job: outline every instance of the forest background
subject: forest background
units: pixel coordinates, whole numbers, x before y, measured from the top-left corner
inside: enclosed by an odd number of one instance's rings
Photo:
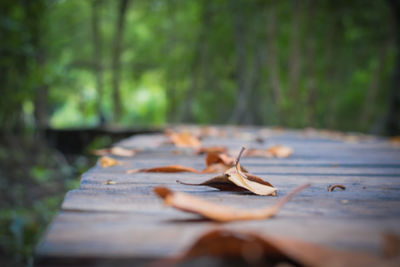
[[[50,129],[87,129],[103,127],[114,128],[120,127],[140,129],[164,126],[171,123],[226,124],[281,126],[295,128],[312,127],[398,136],[400,128],[400,1],[353,0],[290,0],[286,1],[238,0],[167,0],[36,0],[0,1],[0,126],[0,188],[1,192],[0,237],[0,261],[12,265],[32,264],[32,252],[43,230],[59,206],[65,191],[78,185],[77,176],[94,163],[87,153],[91,148],[109,145],[113,140],[105,136],[93,139],[79,155],[67,155],[48,145],[46,131]]]

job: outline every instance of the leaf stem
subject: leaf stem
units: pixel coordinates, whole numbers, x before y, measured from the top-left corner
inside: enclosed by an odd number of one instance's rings
[[[185,185],[199,186],[203,184],[188,183],[184,182],[183,182],[179,180],[176,180],[177,183]]]
[[[244,147],[242,147],[240,152],[239,153],[237,159],[236,157],[235,166],[236,166],[236,168],[239,163],[241,157],[243,153],[246,148]]]
[[[242,171],[241,173],[240,159],[243,153],[246,148],[244,147],[242,147],[235,162],[235,168],[239,175],[243,176],[243,178],[247,179],[247,177]],[[245,180],[244,183],[246,183]]]

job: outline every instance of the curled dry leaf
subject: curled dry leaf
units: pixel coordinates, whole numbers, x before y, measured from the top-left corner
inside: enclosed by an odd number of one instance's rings
[[[245,192],[248,192],[249,190],[243,187],[237,186],[235,183],[231,182],[225,174],[223,174],[218,176],[201,183],[195,184],[197,183],[188,183],[177,180],[176,182],[184,185],[197,186],[207,186],[212,187],[218,189],[222,191]],[[253,182],[262,184],[269,187],[273,187],[273,185],[266,181],[265,181],[258,177],[251,174],[247,174],[247,179]],[[272,195],[276,195],[276,190],[271,194]]]
[[[254,210],[241,210],[213,203],[184,193],[174,192],[165,187],[155,187],[154,190],[159,197],[163,198],[166,205],[185,211],[201,215],[208,219],[220,222],[225,222],[243,220],[254,220],[267,219],[275,215],[282,207],[285,204],[293,198],[293,196],[306,188],[310,186],[310,184],[299,186],[299,187],[281,199],[275,204],[267,208]]]
[[[127,149],[120,147],[116,146],[116,147],[102,149],[94,150],[91,152],[95,155],[100,156],[104,156],[110,154],[117,156],[126,157],[130,157],[134,156],[137,152],[137,150],[131,149]]]
[[[336,188],[340,188],[340,189],[344,190],[347,188],[343,185],[339,184],[335,184],[328,186],[327,190],[330,192],[334,191]]]
[[[207,168],[202,171],[202,173],[222,173],[234,166],[235,160],[235,159],[231,157],[224,153],[220,153],[210,152],[207,155],[206,160]],[[247,171],[244,167],[240,167],[243,172],[247,172]]]
[[[215,146],[211,147],[202,147],[196,150],[195,153],[196,154],[214,153],[225,153],[227,152],[227,148],[224,146]]]
[[[201,172],[191,167],[187,167],[180,165],[169,165],[167,166],[163,166],[145,169],[135,169],[126,171],[127,174],[129,174],[141,172],[146,172],[165,173],[169,173],[188,172],[199,173]]]
[[[206,157],[206,165],[209,166],[213,164],[222,163],[230,167],[231,167],[234,165],[235,161],[235,159],[223,153],[209,152]]]
[[[197,170],[193,168],[180,165],[175,165],[161,166],[152,168],[144,169],[137,169],[129,170],[125,173],[131,174],[141,172],[157,172],[172,173],[182,172],[205,173],[221,173],[233,166],[234,159],[225,154],[215,153],[208,153],[206,158],[206,162],[208,167],[202,171]],[[241,170],[245,171],[244,169]]]
[[[205,173],[220,173],[224,172],[230,168],[234,165],[234,159],[225,154],[211,152],[207,154],[206,163],[208,167],[202,171],[197,170],[193,168],[180,165],[173,165],[161,166],[152,168],[144,169],[134,169],[126,171],[126,173],[131,174],[141,172],[158,172],[171,173],[182,172]],[[243,172],[247,172],[242,166],[241,169]]]
[[[255,157],[259,157],[272,158],[273,156],[269,151],[268,149],[248,149],[245,154],[247,156]]]
[[[103,184],[108,185],[112,185],[116,184],[116,182],[110,179],[103,183]]]
[[[240,152],[235,162],[235,166],[229,169],[224,173],[227,177],[229,181],[240,187],[244,188],[258,195],[276,195],[276,188],[269,184],[270,183],[265,182],[260,178],[254,175],[248,174],[241,171],[240,162],[240,158],[245,148],[243,147]],[[250,176],[254,179],[249,179]]]
[[[293,149],[289,147],[280,145],[275,146],[271,147],[268,150],[274,157],[281,158],[289,157],[293,153]]]
[[[253,193],[259,195],[266,195],[264,196],[270,195],[275,196],[276,194],[277,189],[267,182],[264,181],[256,176],[252,176],[252,177],[257,179],[249,179],[251,176],[240,171],[238,168],[234,167],[225,172],[225,176],[227,176],[227,179],[236,185],[240,187],[244,188]]]
[[[255,194],[260,195],[271,195],[275,196],[277,189],[268,182],[256,176],[246,172],[240,165],[240,158],[245,148],[242,148],[235,162],[234,167],[225,170],[224,174],[218,176],[199,184],[187,183],[177,180],[177,182],[185,185],[200,186],[209,186],[218,189],[222,191],[249,191]],[[214,166],[218,166],[222,169],[227,166],[222,163],[218,163],[210,166],[202,172],[206,173],[207,170]]]
[[[185,261],[200,257],[210,257],[228,259],[232,259],[236,262],[254,266],[278,266],[280,264],[289,264],[289,266],[310,266],[314,267],[319,266],[325,267],[340,266],[396,266],[395,262],[387,259],[374,256],[369,253],[353,252],[336,250],[306,242],[293,239],[281,238],[269,236],[262,236],[255,233],[238,231],[223,229],[217,229],[207,232],[199,237],[187,251],[176,257],[170,259],[164,260],[164,263],[176,265]]]
[[[104,156],[100,159],[100,164],[103,168],[107,168],[115,165],[123,165],[123,163],[110,157]]]
[[[270,158],[274,157],[279,158],[283,158],[288,157],[293,154],[293,149],[289,147],[280,145],[276,145],[278,146],[274,146],[267,149],[249,149],[245,154],[246,156],[263,157]]]
[[[173,130],[168,130],[167,129],[166,134],[175,145],[175,146],[180,147],[192,147],[197,148],[201,147],[201,142],[199,139],[188,132],[177,133],[172,131]]]

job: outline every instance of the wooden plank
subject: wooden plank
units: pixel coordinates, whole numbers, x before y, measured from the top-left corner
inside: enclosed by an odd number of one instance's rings
[[[176,183],[176,179],[196,183],[211,178],[213,174],[181,173],[177,174],[153,173],[126,174],[126,170],[134,168],[145,168],[173,164],[180,164],[200,169],[205,168],[204,155],[194,155],[192,149],[179,149],[167,144],[164,134],[137,136],[123,140],[118,145],[129,148],[138,148],[144,150],[132,158],[114,157],[124,162],[123,166],[103,168],[98,165],[82,176],[81,187],[68,193],[62,205],[62,210],[51,225],[37,251],[37,257],[39,265],[67,263],[129,263],[142,263],[182,251],[201,234],[216,227],[223,227],[296,238],[325,245],[352,250],[362,250],[377,254],[380,250],[382,232],[389,231],[400,233],[400,149],[394,147],[386,140],[380,138],[346,139],[329,138],[330,134],[310,132],[307,137],[303,131],[275,131],[270,129],[222,127],[227,133],[227,137],[209,137],[202,140],[204,146],[225,145],[235,152],[242,146],[264,148],[279,144],[291,146],[295,152],[291,158],[273,159],[243,157],[242,164],[254,173],[274,184],[278,189],[278,197],[264,197],[242,193],[220,192],[212,188],[184,186]],[[269,220],[238,222],[221,225],[206,221],[198,221],[198,216],[165,207],[152,191],[154,186],[164,185],[174,190],[188,193],[217,203],[245,209],[267,207],[302,183],[312,183],[312,187],[298,195],[274,218]],[[326,192],[327,185],[337,182],[346,186],[346,191]],[[266,137],[262,145],[255,142],[255,136]],[[104,184],[109,179],[116,181],[114,185]]]
[[[327,192],[326,188],[328,183],[318,184],[314,183],[311,189],[297,196],[293,210],[295,216],[305,216],[315,210],[317,210],[325,216],[342,217],[381,217],[389,214],[393,217],[400,217],[400,201],[398,194],[400,187],[398,183],[389,189],[370,186],[364,190],[361,185],[345,184],[347,188],[344,192]],[[161,203],[152,192],[153,185],[137,185],[128,189],[117,189],[117,187],[111,188],[107,190],[89,189],[82,189],[73,191],[68,194],[62,206],[64,210],[86,211],[131,212],[147,212],[154,213],[161,212],[163,208]],[[188,188],[187,186],[164,183],[154,183],[154,185],[165,185],[174,190],[186,192],[217,203],[245,209],[250,207],[265,207],[274,203],[278,199],[275,197],[262,197],[246,194],[234,194],[227,192],[220,192],[214,189],[210,189],[203,187],[198,187]],[[293,183],[287,183],[279,186],[279,196],[285,195],[297,185]],[[288,204],[285,209],[291,209],[292,204]],[[344,199],[348,205],[340,204]],[[384,203],[381,199],[385,199]],[[308,207],[301,207],[304,205]]]
[[[244,159],[242,165],[247,168],[251,168],[251,172],[257,174],[257,173],[262,174],[299,174],[297,175],[317,174],[320,176],[324,176],[328,175],[333,176],[337,175],[342,176],[348,175],[351,176],[357,175],[358,176],[374,176],[389,177],[391,176],[396,177],[400,177],[400,170],[397,166],[391,167],[388,166],[384,168],[380,166],[376,167],[366,166],[362,168],[358,167],[342,167],[340,164],[334,163],[329,166],[322,167],[313,165],[309,166],[278,166],[262,164],[263,163],[253,164]],[[115,167],[113,171],[110,175],[124,175],[128,170],[144,168],[150,168],[158,166],[165,166],[173,164],[177,164],[197,169],[200,171],[207,167],[204,162],[194,162],[189,159],[180,160],[170,157],[169,159],[154,161],[137,162],[119,167]],[[128,176],[132,178],[140,176],[137,174],[132,174]],[[96,173],[101,173],[104,171],[100,169]],[[214,174],[208,174],[207,177],[212,177]]]
[[[46,241],[39,248],[38,254],[56,257],[88,257],[105,256],[115,258],[131,257],[157,258],[175,254],[183,250],[195,240],[202,232],[221,226],[216,223],[192,221],[193,216],[174,210],[168,210],[156,214],[138,213],[91,213],[61,212],[52,225],[46,237]],[[377,253],[381,245],[381,233],[389,229],[398,229],[398,219],[386,218],[377,219],[361,218],[353,218],[349,219],[320,216],[317,220],[308,216],[301,216],[293,215],[287,210],[272,220],[262,221],[250,221],[225,224],[224,227],[230,229],[255,231],[261,234],[265,234],[295,238],[323,245],[344,249],[355,249]]]

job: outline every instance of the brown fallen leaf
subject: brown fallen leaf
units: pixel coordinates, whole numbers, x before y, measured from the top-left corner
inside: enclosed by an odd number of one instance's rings
[[[389,142],[393,145],[391,146],[398,147],[400,146],[400,136],[392,136],[389,140]]]
[[[339,184],[334,184],[332,185],[331,185],[327,187],[327,191],[331,192],[335,190],[336,188],[340,188],[340,189],[344,190],[347,188],[343,185]]]
[[[255,194],[262,195],[270,195],[275,196],[277,189],[268,182],[252,174],[248,173],[245,169],[240,166],[240,158],[245,148],[242,148],[235,162],[234,167],[230,168],[226,170],[227,166],[222,163],[218,163],[210,165],[209,167],[202,171],[202,173],[211,173],[213,168],[218,171],[223,170],[224,172],[223,174],[206,181],[198,184],[182,182],[177,179],[177,182],[185,185],[198,186],[209,186],[218,189],[222,191],[249,191]]]
[[[270,158],[274,157],[272,153],[267,149],[248,149],[245,154],[246,156],[255,157],[261,157]]]
[[[203,138],[206,137],[226,137],[227,135],[227,134],[226,130],[222,129],[218,127],[208,126],[204,126],[206,127],[201,127],[199,130],[199,136]]]
[[[395,261],[375,256],[370,253],[354,252],[337,250],[294,239],[283,238],[261,235],[254,233],[223,229],[216,229],[205,233],[201,236],[184,252],[181,255],[158,262],[157,266],[175,266],[185,261],[200,257],[209,257],[236,260],[234,261],[240,265],[263,266],[275,266],[289,264],[289,266],[334,267],[342,266],[340,267],[389,266],[398,266]]]
[[[258,195],[276,195],[276,188],[267,184],[260,182],[262,179],[254,175],[241,171],[240,162],[240,158],[246,148],[243,147],[240,152],[235,162],[235,166],[229,169],[224,173],[230,181],[238,186],[246,189]],[[251,180],[248,178],[250,177],[254,178]]]
[[[202,173],[222,173],[234,166],[235,159],[231,157],[224,153],[220,153],[210,152],[207,155],[206,160],[207,168],[202,171]],[[247,171],[244,167],[240,167],[243,172],[247,172]]]
[[[131,174],[141,172],[163,172],[167,173],[180,172],[206,173],[222,173],[228,169],[233,166],[234,159],[225,154],[215,153],[208,153],[206,160],[208,167],[202,171],[197,170],[193,168],[180,165],[175,165],[161,166],[152,168],[144,169],[134,169],[126,171],[126,173]],[[242,168],[242,171],[246,171],[246,170]],[[226,164],[229,163],[229,165]]]
[[[107,168],[115,165],[123,165],[123,163],[110,157],[104,156],[100,159],[100,164],[103,168]]]
[[[276,146],[270,147],[268,150],[274,157],[281,158],[289,157],[293,153],[293,149],[287,146],[277,145]]]
[[[236,186],[234,183],[230,182],[226,176],[225,175],[221,175],[216,177],[215,177],[204,182],[196,184],[197,183],[189,183],[183,182],[179,180],[176,180],[176,182],[184,185],[195,186],[207,186],[212,187],[218,189],[222,191],[240,191],[238,192],[244,191],[248,191],[248,190],[241,187]]]
[[[231,157],[224,153],[208,152],[206,158],[206,165],[209,166],[213,164],[222,163],[230,167],[231,167],[234,165],[235,161],[235,159]]]
[[[183,193],[178,192],[174,192],[165,187],[155,187],[154,190],[158,196],[164,199],[165,205],[174,207],[183,211],[199,214],[208,219],[220,222],[225,222],[243,220],[254,220],[267,219],[275,215],[282,207],[285,204],[293,198],[293,196],[306,188],[310,186],[310,184],[306,184],[298,187],[290,193],[282,198],[272,206],[263,209],[253,210],[241,210],[217,204]]]
[[[235,263],[242,263],[237,265],[274,266],[279,263],[289,263],[295,266],[300,266],[300,263],[291,258],[273,244],[257,235],[252,233],[233,231],[221,229],[217,229],[206,233],[196,240],[186,252],[176,258],[175,264],[181,262],[195,258],[208,256],[209,257],[217,257],[227,259],[235,259]]]
[[[129,174],[141,172],[146,172],[165,173],[169,173],[188,172],[199,173],[201,172],[191,167],[187,167],[180,165],[169,165],[167,166],[163,166],[151,168],[137,169],[127,170],[126,173]]]
[[[238,186],[229,180],[227,176],[223,174],[216,177],[210,179],[204,182],[196,184],[197,183],[188,183],[180,181],[181,180],[176,180],[176,182],[184,185],[197,186],[207,186],[215,188],[220,190],[221,191],[245,192],[250,190],[243,187]],[[247,174],[247,179],[254,182],[263,184],[270,187],[273,187],[273,185],[266,181],[265,181],[258,177],[251,174]],[[275,196],[276,194],[276,190],[272,195]]]
[[[167,129],[166,134],[175,145],[175,146],[180,147],[192,147],[197,148],[201,147],[201,142],[199,139],[188,132],[177,133],[172,131],[173,130],[168,130]]]
[[[293,153],[293,149],[289,147],[280,145],[276,145],[267,149],[248,149],[245,154],[247,156],[260,157],[273,158],[271,157],[282,158],[288,157]]]
[[[201,172],[204,173],[222,173],[233,166],[234,162],[234,159],[227,155],[228,154],[213,152],[208,152],[206,158],[206,163],[207,167]]]
[[[103,183],[103,184],[108,185],[112,185],[116,184],[116,182],[110,179]]]
[[[343,137],[343,141],[349,143],[359,143],[361,141],[361,137],[356,135],[347,135]]]
[[[383,234],[384,241],[383,248],[383,254],[386,258],[391,259],[396,259],[400,260],[400,236],[393,233],[392,233],[387,232]]]
[[[211,147],[202,147],[196,150],[195,153],[196,154],[214,153],[226,153],[227,151],[227,147],[223,146],[215,146]]]
[[[116,147],[102,149],[94,150],[91,152],[95,155],[100,156],[104,156],[110,154],[117,156],[127,157],[131,157],[135,155],[137,152],[137,150],[131,149],[127,149],[120,147],[116,146]]]

